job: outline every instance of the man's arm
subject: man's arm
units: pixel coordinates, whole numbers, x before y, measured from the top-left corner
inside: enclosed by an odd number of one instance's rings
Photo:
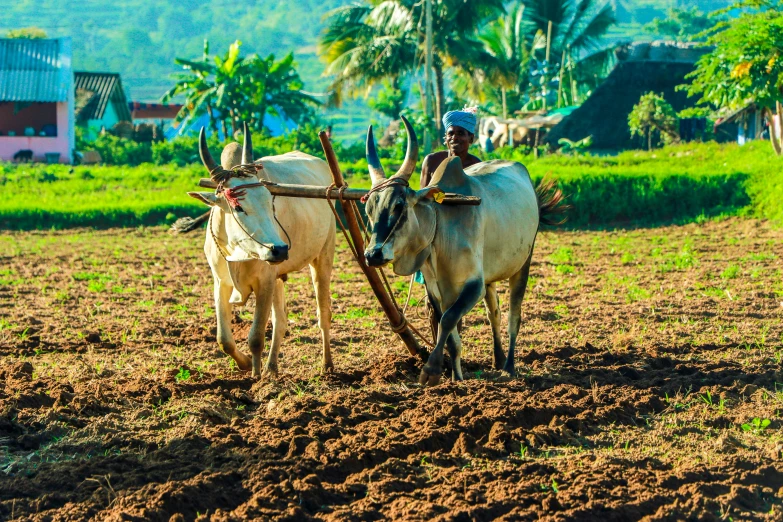
[[[422,162],[422,166],[420,178],[420,188],[426,187],[429,183],[431,179],[430,163],[431,155],[427,155]]]

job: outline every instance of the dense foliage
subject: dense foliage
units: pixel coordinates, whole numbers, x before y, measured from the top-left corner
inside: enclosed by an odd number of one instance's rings
[[[647,144],[647,149],[651,150],[653,146],[653,138],[665,144],[669,144],[679,141],[677,115],[673,108],[660,94],[649,92],[640,97],[639,101],[633,108],[628,117],[628,124],[632,136],[638,135],[644,138]]]
[[[777,154],[783,154],[783,135],[774,132],[776,126],[773,122],[777,118],[777,128],[781,129],[783,121],[783,56],[783,0],[743,0],[736,5],[744,9],[738,17],[718,23],[707,41],[715,49],[701,58],[697,63],[697,69],[690,75],[691,83],[686,87],[690,95],[700,94],[702,102],[716,106],[736,109],[751,103],[758,104],[770,124],[772,144]]]
[[[651,152],[627,152],[614,157],[552,155],[536,161],[520,149],[502,148],[488,155],[476,151],[484,159],[514,159],[527,165],[535,181],[549,174],[558,179],[573,206],[567,227],[605,227],[629,225],[650,225],[691,220],[728,213],[749,212],[783,222],[783,214],[779,202],[783,197],[783,178],[771,150],[763,143],[753,142],[747,145],[688,144],[669,147]],[[206,173],[200,164],[178,167],[174,165],[158,166],[147,164],[137,167],[74,167],[51,165],[19,165],[0,164],[0,197],[6,202],[0,210],[0,227],[15,229],[154,225],[167,223],[182,215],[196,216],[205,208],[185,194],[197,189],[197,180]],[[349,184],[354,187],[370,187],[366,163],[362,158],[340,164]],[[387,171],[394,171],[401,161],[398,149],[381,149],[382,161]],[[340,159],[360,156],[359,146],[351,150],[338,150]],[[263,142],[259,142],[257,153],[264,149]],[[414,177],[411,186],[418,187],[418,180]]]

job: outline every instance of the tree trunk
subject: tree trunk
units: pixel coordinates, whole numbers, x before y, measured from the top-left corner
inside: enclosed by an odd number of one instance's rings
[[[503,87],[501,92],[502,94],[502,102],[503,120],[507,119],[507,108],[506,93],[506,89],[507,88]]]
[[[221,119],[222,130],[224,135],[224,140],[227,140],[228,138],[227,126],[226,121],[225,119]]]
[[[435,92],[435,117],[436,127],[438,135],[438,140],[443,135],[444,131],[442,128],[442,123],[444,99],[445,95],[444,90],[444,80],[442,66],[438,64],[434,66],[436,87]]]
[[[557,101],[557,107],[560,108],[561,106],[561,99],[564,95],[563,88],[564,72],[566,57],[566,52],[567,51],[563,50],[559,74],[558,92]],[[566,104],[563,100],[563,106]]]
[[[776,102],[776,114],[770,114],[770,139],[777,155],[779,156],[783,154],[783,106],[780,102]]]
[[[652,129],[648,129],[647,132],[647,149],[649,152],[652,148],[652,144],[651,146],[652,140]]]
[[[209,123],[210,129],[216,132],[217,130],[217,126],[215,118],[211,104],[207,103],[207,111],[209,118]]]

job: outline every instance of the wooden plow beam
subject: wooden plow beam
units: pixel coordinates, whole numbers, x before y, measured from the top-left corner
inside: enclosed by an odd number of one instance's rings
[[[359,223],[362,218],[356,213],[354,204],[346,204],[343,208],[347,230],[356,253],[356,259],[389,321],[393,331],[400,337],[410,354],[426,361],[428,356],[426,350],[420,347],[410,326],[392,296],[387,292],[378,269],[368,266],[363,255],[365,248],[364,240]],[[334,182],[331,187],[271,183],[265,186],[274,196],[326,199],[333,201],[345,200],[350,201],[360,200],[369,191],[365,189],[355,189],[347,188],[336,155],[326,134],[322,131],[319,136]],[[446,193],[442,205],[479,205],[482,200],[478,197],[450,193]],[[216,189],[218,184],[208,178],[202,178],[199,183],[200,187]]]

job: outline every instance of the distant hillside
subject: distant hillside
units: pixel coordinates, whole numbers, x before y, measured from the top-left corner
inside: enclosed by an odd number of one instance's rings
[[[316,42],[323,28],[323,16],[333,8],[350,3],[345,0],[253,0],[244,2],[217,0],[208,3],[194,0],[116,0],[110,3],[103,0],[0,0],[0,35],[9,29],[30,26],[42,27],[52,36],[69,36],[73,38],[74,66],[76,70],[120,72],[125,87],[134,101],[156,101],[171,85],[170,75],[177,70],[174,57],[200,57],[204,38],[210,39],[211,52],[222,52],[236,39],[243,41],[243,52],[274,53],[279,56],[293,50],[309,91],[322,91],[329,82],[321,76],[324,66],[316,54]],[[612,33],[616,36],[628,36],[640,31],[639,27],[671,7],[697,4],[707,11],[726,4],[725,0],[676,1],[672,0],[613,0],[623,26]],[[329,118],[342,134],[357,135],[368,121],[368,110],[352,104],[343,110],[330,113]]]

